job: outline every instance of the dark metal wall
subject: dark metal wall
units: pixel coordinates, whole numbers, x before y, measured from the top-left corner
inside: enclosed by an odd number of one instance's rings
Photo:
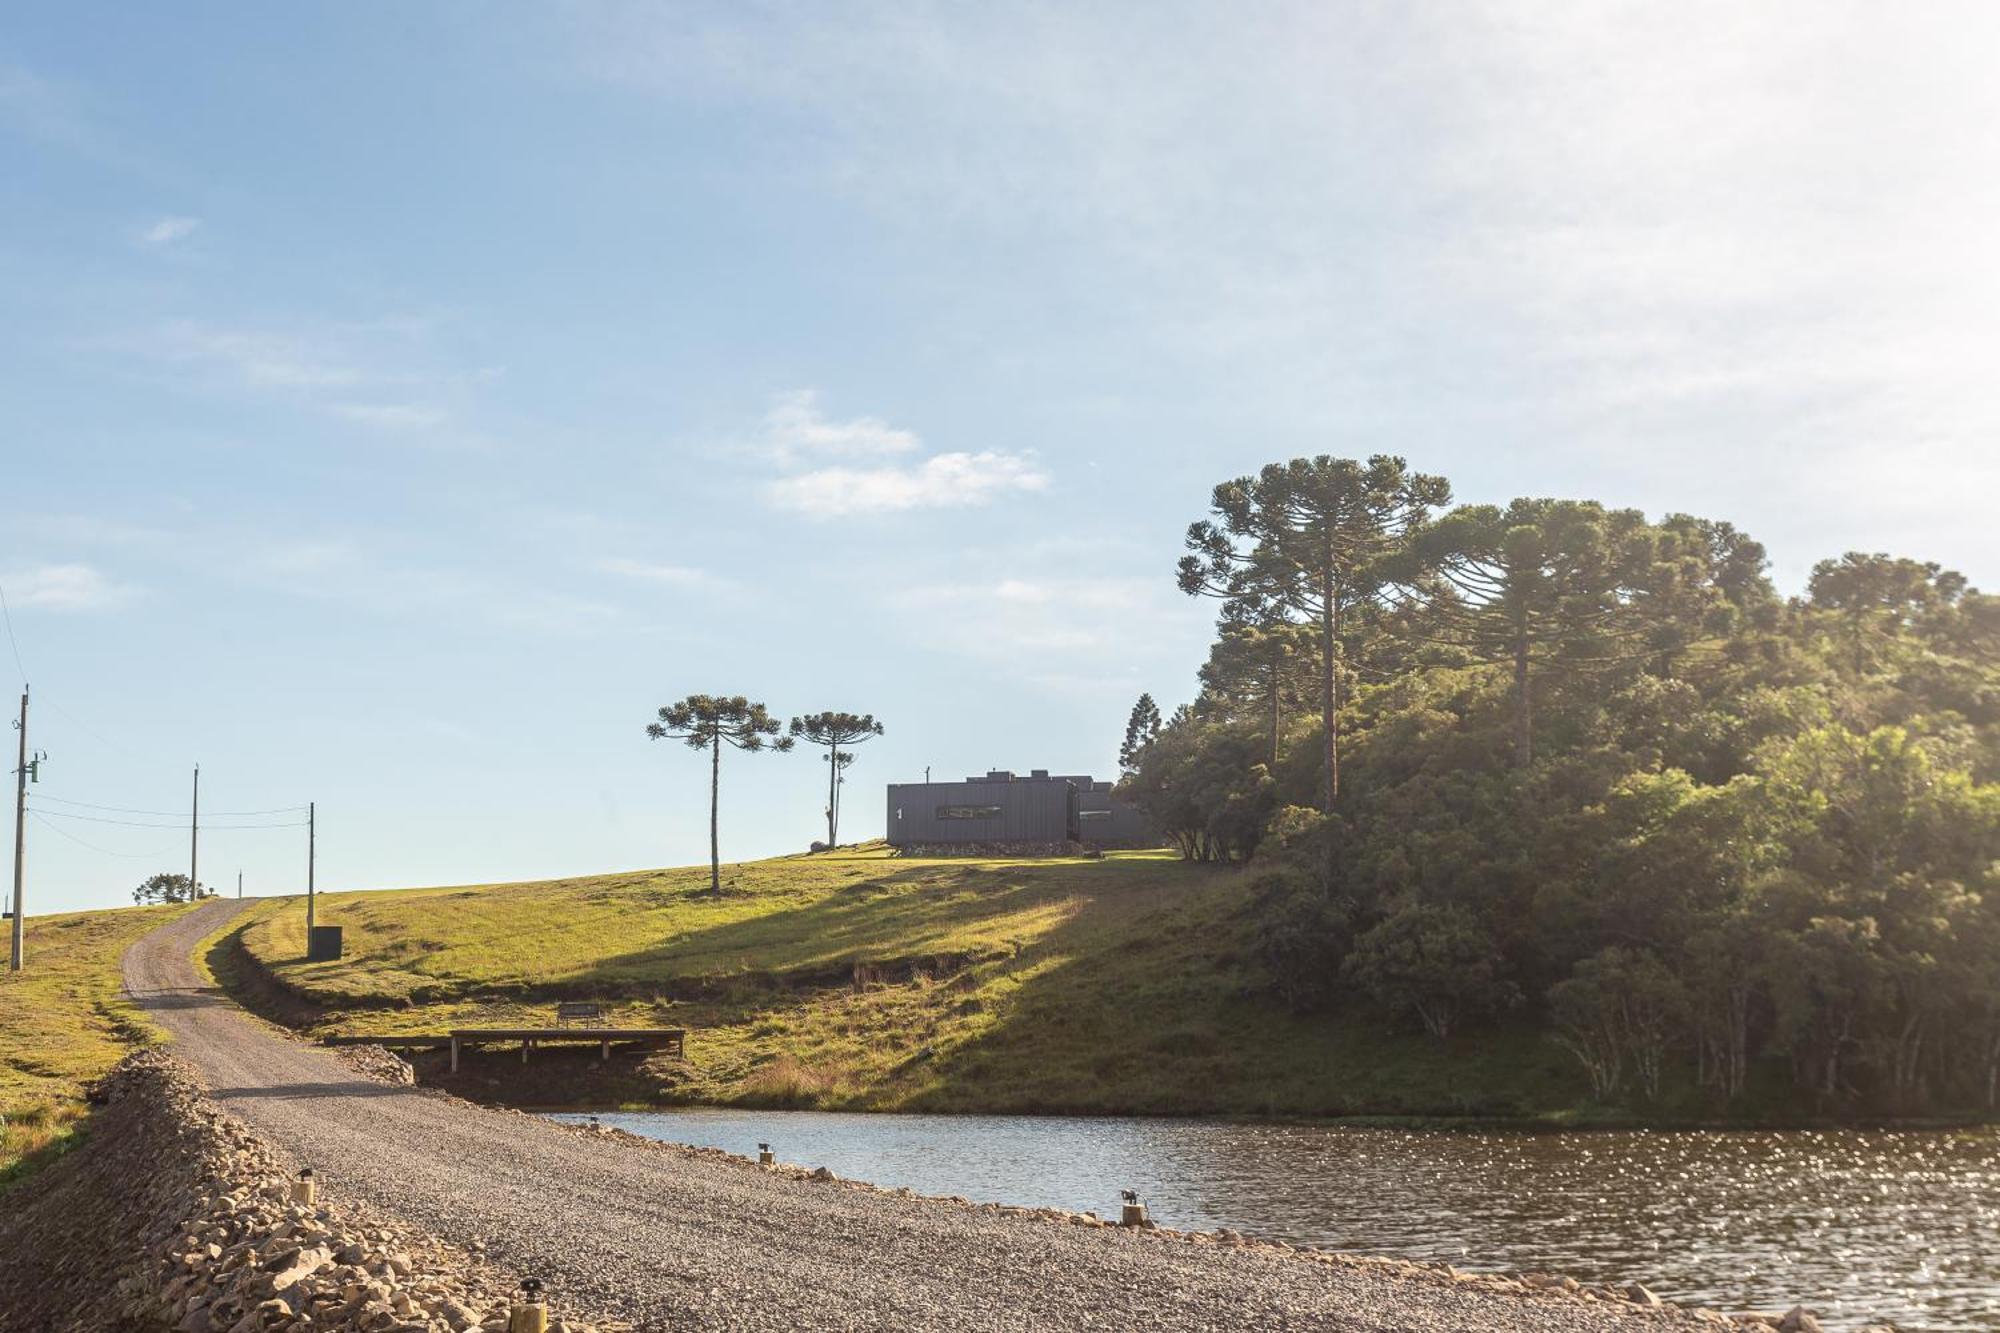
[[[1142,813],[1115,795],[1112,784],[1081,775],[1053,775],[1039,769],[1024,777],[998,772],[960,782],[893,784],[888,787],[887,840],[894,847],[928,844],[1084,842],[1107,848],[1158,847],[1162,840]]]
[[[890,784],[887,795],[887,841],[892,845],[992,842],[1054,843],[1076,838],[1074,789],[1067,780],[1025,778],[941,783]],[[994,813],[970,818],[955,818],[941,812],[952,810],[980,810],[991,807]]]
[[[1078,779],[1078,824],[1080,840],[1106,849],[1159,847],[1163,841],[1143,813],[1114,794],[1112,784],[1107,782],[1089,783],[1087,779]]]

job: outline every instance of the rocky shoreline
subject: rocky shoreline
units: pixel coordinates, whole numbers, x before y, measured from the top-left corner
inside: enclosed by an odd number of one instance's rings
[[[24,1189],[0,1228],[0,1307],[8,1327],[172,1333],[303,1333],[307,1330],[395,1333],[494,1333],[508,1328],[519,1274],[502,1274],[477,1245],[455,1247],[348,1197],[297,1200],[294,1177],[264,1138],[209,1099],[191,1070],[171,1055],[152,1050],[128,1058],[100,1088],[101,1109],[89,1143]],[[1590,1286],[1560,1275],[1474,1273],[1447,1265],[1311,1249],[1246,1237],[1229,1229],[1188,1233],[1154,1225],[1123,1227],[1094,1214],[977,1203],[840,1179],[824,1167],[758,1163],[720,1150],[661,1142],[609,1127],[571,1124],[558,1132],[617,1143],[621,1149],[776,1177],[806,1186],[894,1196],[926,1211],[1011,1217],[1019,1225],[1101,1230],[1110,1244],[1228,1248],[1366,1273],[1392,1284],[1447,1286],[1535,1304],[1572,1303],[1646,1322],[1688,1320],[1716,1328],[1812,1333],[1820,1326],[1811,1311],[1732,1315],[1680,1308],[1640,1285]],[[362,1047],[342,1053],[349,1066],[371,1079],[402,1086],[410,1081],[410,1067],[385,1049]],[[632,1325],[553,1307],[547,1325],[555,1333],[620,1333]]]
[[[293,1177],[258,1135],[210,1101],[186,1066],[164,1051],[146,1051],[127,1058],[97,1089],[102,1108],[88,1143],[57,1169],[29,1184],[12,1215],[30,1225],[0,1229],[8,1262],[0,1266],[0,1324],[10,1328],[191,1333],[472,1333],[507,1329],[515,1297],[513,1283],[477,1254],[456,1249],[352,1200],[298,1201]],[[556,1310],[547,1324],[552,1333],[622,1333],[627,1324],[590,1321]],[[132,1180],[147,1181],[150,1191],[125,1188]],[[115,1208],[137,1216],[106,1215]]]
[[[1281,1252],[1312,1262],[1364,1270],[1406,1281],[1451,1284],[1500,1294],[1573,1300],[1641,1311],[1681,1312],[1718,1328],[1777,1333],[1823,1333],[1816,1313],[1801,1305],[1783,1312],[1726,1314],[1712,1310],[1686,1307],[1662,1298],[1640,1282],[1619,1286],[1585,1284],[1570,1276],[1537,1272],[1512,1274],[1476,1272],[1441,1263],[1294,1246],[1286,1242],[1248,1237],[1228,1227],[1207,1231],[1183,1231],[1149,1224],[1129,1229],[1091,1212],[974,1202],[959,1196],[931,1196],[839,1177],[829,1169],[778,1162],[767,1164],[723,1149],[676,1143],[642,1136],[613,1126],[552,1121],[557,1128],[574,1135],[616,1140],[628,1148],[749,1169],[798,1180],[1055,1225],[1117,1230],[1144,1240]],[[367,1075],[395,1085],[415,1084],[415,1074],[408,1062],[382,1046],[341,1047],[340,1057]],[[1856,1333],[1897,1333],[1892,1324],[1869,1325]],[[504,1110],[504,1114],[527,1115],[520,1110]]]

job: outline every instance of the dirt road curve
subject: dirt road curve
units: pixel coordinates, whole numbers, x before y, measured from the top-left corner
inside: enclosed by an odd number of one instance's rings
[[[266,1133],[281,1151],[315,1167],[325,1191],[352,1193],[460,1245],[478,1241],[505,1270],[540,1276],[570,1308],[652,1329],[1078,1329],[1587,1330],[1692,1327],[1692,1321],[1549,1299],[1528,1300],[1310,1262],[1284,1253],[1171,1243],[776,1177],[724,1163],[694,1160],[558,1130],[534,1118],[480,1109],[438,1095],[366,1082],[333,1056],[262,1026],[197,978],[190,950],[244,905],[222,900],[147,935],[125,956],[125,981],[227,1108]]]

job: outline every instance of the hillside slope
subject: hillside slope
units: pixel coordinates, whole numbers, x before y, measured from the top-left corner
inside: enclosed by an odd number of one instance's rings
[[[274,900],[210,952],[219,975],[313,1033],[416,1033],[467,1025],[544,1022],[558,998],[609,1000],[619,1024],[664,1023],[689,1028],[688,1061],[616,1059],[610,1072],[549,1049],[524,1068],[511,1051],[469,1059],[460,1091],[545,1105],[665,1101],[969,1111],[1533,1116],[1560,1113],[1581,1099],[1582,1081],[1562,1055],[1531,1030],[1478,1033],[1448,1045],[1385,1028],[1376,1015],[1296,1018],[1274,1002],[1248,953],[1245,876],[1145,852],[1092,860],[986,861],[898,859],[870,848],[728,866],[722,897],[706,893],[706,867],[504,885],[323,895],[318,920],[346,927],[346,958],[335,963],[303,963],[304,903]],[[434,1060],[425,1079],[448,1080]]]
[[[191,909],[186,904],[28,917],[25,929],[26,969],[12,974],[0,961],[0,1118],[0,1185],[21,1174],[24,1166],[43,1161],[67,1148],[83,1119],[85,1085],[109,1071],[134,1045],[148,1043],[156,1034],[123,995],[119,966],[125,948],[144,933]]]

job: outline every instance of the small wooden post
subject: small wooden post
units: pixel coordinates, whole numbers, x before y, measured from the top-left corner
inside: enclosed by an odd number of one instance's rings
[[[600,1062],[604,1063],[608,1062],[609,1056],[609,1042],[608,1038],[601,1041],[601,1049]]]
[[[521,1052],[521,1061],[524,1065],[527,1063],[529,1051],[532,1044],[532,1039],[524,1037]]]
[[[450,1064],[451,1072],[455,1074],[459,1071],[460,1049],[460,1037],[455,1033],[450,1036]]]

